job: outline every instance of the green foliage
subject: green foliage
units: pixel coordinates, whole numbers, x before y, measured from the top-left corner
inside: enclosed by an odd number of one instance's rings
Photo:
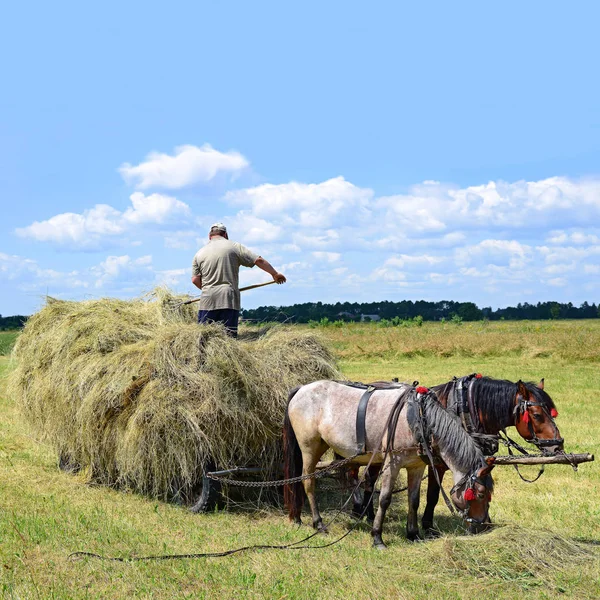
[[[423,324],[423,316],[418,315],[411,319],[403,319],[397,316],[396,316],[391,319],[382,319],[378,322],[378,326],[385,328],[394,327],[414,327],[412,326],[421,327]]]
[[[453,314],[450,319],[450,323],[457,325],[461,325],[463,322],[463,317],[457,314]]]
[[[16,330],[20,328],[24,325],[28,318],[29,317],[21,315],[17,315],[6,317],[2,317],[0,314],[0,331]]]
[[[366,303],[348,302],[329,304],[320,302],[296,304],[288,307],[274,306],[266,306],[242,311],[242,317],[260,322],[268,321],[306,323],[327,318],[331,321],[342,320],[346,322],[355,322],[361,320],[362,315],[377,315],[383,320],[392,320],[396,318],[405,321],[420,316],[426,321],[448,320],[453,314],[457,314],[465,321],[480,321],[484,318],[491,320],[531,320],[566,319],[590,319],[599,317],[599,307],[594,303],[583,302],[578,308],[571,303],[540,302],[536,304],[520,303],[515,307],[500,308],[493,311],[491,307],[480,308],[472,302],[459,302],[442,300],[437,302],[403,300],[399,302],[383,301]]]
[[[310,328],[316,328],[320,327],[323,328],[334,327],[339,328],[344,327],[345,323],[343,320],[339,320],[333,321],[326,317],[324,317],[317,321],[312,320],[307,323]]]

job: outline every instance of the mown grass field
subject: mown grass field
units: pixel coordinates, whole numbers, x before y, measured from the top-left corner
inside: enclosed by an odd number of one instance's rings
[[[501,466],[495,469],[496,491],[490,513],[498,526],[491,534],[469,537],[444,507],[438,505],[437,522],[444,535],[440,539],[414,544],[404,537],[406,497],[397,497],[385,528],[386,552],[373,551],[366,523],[335,547],[318,550],[252,552],[225,558],[123,564],[84,559],[75,563],[66,559],[70,551],[85,550],[113,555],[134,555],[218,551],[249,544],[277,544],[295,541],[309,533],[308,527],[292,527],[281,512],[191,514],[184,509],[131,494],[86,485],[82,478],[59,472],[53,452],[36,441],[5,394],[0,379],[0,596],[4,598],[427,598],[466,598],[495,596],[499,598],[600,598],[600,477],[597,463],[584,464],[576,474],[568,466],[549,466],[540,481],[529,485],[521,482],[513,469]],[[559,407],[558,423],[568,451],[600,453],[600,321],[425,324],[421,327],[383,328],[370,324],[321,329],[339,356],[343,371],[349,379],[370,380],[395,377],[431,385],[474,371],[509,379],[546,380],[546,389]],[[353,521],[346,515],[332,527],[330,536],[313,540],[317,545],[344,533]],[[10,367],[8,358],[0,358],[0,371],[5,375]]]
[[[10,354],[10,352],[18,334],[18,332],[14,331],[0,331],[0,356],[5,356]]]

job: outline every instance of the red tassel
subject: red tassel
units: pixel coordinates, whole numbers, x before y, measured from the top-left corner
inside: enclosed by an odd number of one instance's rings
[[[525,423],[529,423],[530,418],[527,410],[525,410],[525,411],[523,414],[522,421]]]
[[[464,496],[464,500],[468,502],[475,500],[476,496],[475,491],[471,488],[469,488],[465,491]]]
[[[425,394],[429,392],[429,390],[428,388],[423,386],[420,386],[416,388],[416,392],[419,394]]]
[[[552,408],[550,412],[552,418],[556,418],[558,415],[558,411],[554,408]]]
[[[476,379],[480,379],[482,378],[482,374],[481,373],[477,373],[475,376]]]

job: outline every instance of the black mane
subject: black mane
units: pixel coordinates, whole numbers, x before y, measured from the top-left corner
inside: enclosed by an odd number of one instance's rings
[[[489,423],[496,423],[500,427],[514,423],[513,414],[518,385],[510,381],[485,377],[473,380],[470,389],[475,407],[480,410],[484,420]],[[524,382],[525,386],[535,401],[543,404],[549,412],[555,405],[549,395],[532,382]]]
[[[459,420],[450,415],[437,400],[434,394],[425,398],[424,409],[424,416],[427,425],[430,429],[438,445],[442,451],[452,456],[455,462],[455,466],[463,472],[470,472],[484,464],[483,454],[472,438],[463,428]]]

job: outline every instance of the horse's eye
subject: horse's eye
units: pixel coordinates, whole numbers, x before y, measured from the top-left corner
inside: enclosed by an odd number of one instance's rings
[[[543,422],[544,418],[542,414],[534,413],[533,416],[534,419],[539,422]]]

